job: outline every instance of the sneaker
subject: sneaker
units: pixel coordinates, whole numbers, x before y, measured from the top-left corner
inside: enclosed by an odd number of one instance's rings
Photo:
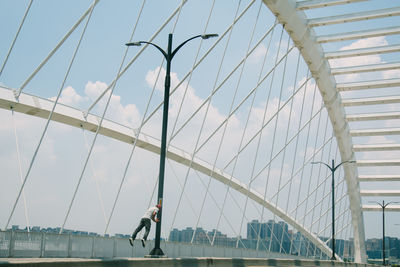
[[[133,240],[134,242],[133,238],[129,238],[129,242],[132,247],[133,247]]]
[[[145,247],[145,244],[146,240],[142,239],[141,240],[142,246]]]

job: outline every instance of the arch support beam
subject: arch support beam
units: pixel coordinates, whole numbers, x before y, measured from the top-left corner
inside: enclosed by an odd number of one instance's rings
[[[298,222],[272,203],[264,199],[262,195],[228,174],[220,170],[215,168],[210,164],[198,158],[192,159],[191,154],[170,145],[166,155],[170,159],[182,164],[213,178],[241,193],[268,209],[294,227],[325,253],[329,255],[331,252],[330,248],[315,235],[306,229]],[[14,111],[47,119],[50,111],[54,102],[50,100],[22,93],[16,102],[12,90],[0,86],[0,108],[7,109],[13,109]],[[132,144],[138,138],[136,144],[139,147],[148,151],[159,154],[160,152],[160,140],[151,137],[140,133],[138,137],[136,131],[130,128],[105,119],[99,130],[99,134],[127,143]],[[72,126],[95,132],[98,126],[100,118],[92,114],[88,114],[86,119],[82,111],[62,104],[58,104],[52,117],[52,120]]]
[[[345,112],[341,102],[341,98],[336,88],[336,83],[331,74],[329,64],[326,60],[321,46],[317,41],[314,30],[308,26],[308,21],[304,12],[296,10],[296,1],[292,0],[262,0],[275,15],[286,30],[301,53],[311,72],[317,84],[330,118],[331,123],[335,133],[342,160],[354,160],[354,155],[352,149],[352,141],[348,125],[345,118]],[[366,263],[365,236],[363,217],[361,206],[361,199],[357,170],[355,166],[349,164],[343,166],[345,173],[345,177],[348,193],[352,218],[352,223],[354,238],[354,246],[355,250],[354,254],[355,262],[362,263]]]

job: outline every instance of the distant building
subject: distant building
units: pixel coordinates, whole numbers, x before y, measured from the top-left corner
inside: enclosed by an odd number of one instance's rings
[[[210,238],[210,234],[208,234],[205,230],[200,227],[196,228],[196,230],[190,227],[187,227],[187,228],[183,230],[173,229],[170,233],[169,237],[169,241],[177,242],[196,243],[210,243],[212,242],[213,234]]]
[[[261,223],[257,220],[253,220],[247,224],[247,239],[250,240],[250,248],[257,249],[263,249],[275,252],[289,253],[290,249],[290,244],[292,237],[292,231],[289,232],[287,223],[281,221],[277,223],[275,221],[271,220],[265,223]]]
[[[385,237],[385,258],[391,263],[395,263],[399,264],[400,262],[400,239],[393,237]],[[366,252],[369,260],[376,262],[382,259],[382,239],[374,238],[372,239],[367,239],[365,243],[366,245]]]

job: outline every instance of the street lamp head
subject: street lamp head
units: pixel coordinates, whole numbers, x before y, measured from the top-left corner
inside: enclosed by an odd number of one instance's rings
[[[126,46],[141,46],[141,42],[132,42],[130,43],[126,43]]]
[[[202,40],[203,39],[207,39],[215,37],[218,37],[218,34],[205,34],[201,35]]]

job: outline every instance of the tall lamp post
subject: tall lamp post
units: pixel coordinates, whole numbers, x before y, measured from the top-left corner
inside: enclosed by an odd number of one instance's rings
[[[372,201],[370,201],[370,203],[374,203],[379,205],[382,209],[382,223],[383,227],[382,231],[383,235],[382,242],[382,251],[383,265],[386,265],[385,258],[385,213],[385,209],[388,205],[393,204],[395,204],[400,203],[400,202],[395,201],[387,203],[386,204],[384,200],[383,199],[382,204],[378,202]]]
[[[334,200],[335,189],[334,174],[337,169],[343,164],[348,163],[355,163],[355,161],[344,161],[339,164],[335,166],[335,163],[333,158],[332,161],[332,165],[330,166],[327,164],[323,162],[311,162],[311,164],[322,164],[326,166],[331,170],[332,182],[332,190],[331,188],[332,196],[332,243],[332,255],[331,260],[336,260],[335,251],[335,198]]]
[[[217,37],[219,34],[208,34],[198,35],[190,38],[185,41],[178,46],[172,51],[172,42],[173,36],[171,32],[168,37],[168,43],[167,52],[165,51],[157,45],[153,43],[145,41],[134,42],[125,44],[128,46],[139,46],[142,44],[148,44],[153,46],[159,50],[162,53],[166,60],[166,74],[165,81],[164,102],[163,111],[162,134],[161,139],[160,162],[159,172],[158,193],[158,204],[162,205],[163,196],[164,178],[165,165],[166,147],[167,126],[168,122],[168,109],[169,105],[170,85],[170,72],[171,62],[174,56],[180,48],[184,46],[188,42],[196,38],[208,39],[212,37]],[[156,225],[155,246],[150,253],[151,256],[163,256],[164,254],[160,246],[161,227],[161,223],[162,209],[158,213],[158,217],[159,221]]]

